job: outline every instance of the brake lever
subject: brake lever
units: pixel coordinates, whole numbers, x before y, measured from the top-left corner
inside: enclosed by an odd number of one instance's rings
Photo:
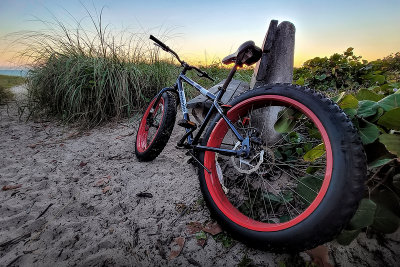
[[[207,78],[212,81],[215,82],[215,80],[209,76],[206,72],[202,72],[201,76],[200,74],[196,74],[200,77],[202,77]]]

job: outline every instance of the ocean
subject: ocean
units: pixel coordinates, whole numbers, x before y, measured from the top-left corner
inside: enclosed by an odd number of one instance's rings
[[[18,76],[25,77],[27,75],[27,71],[26,69],[20,70],[1,69],[0,70],[0,75]]]

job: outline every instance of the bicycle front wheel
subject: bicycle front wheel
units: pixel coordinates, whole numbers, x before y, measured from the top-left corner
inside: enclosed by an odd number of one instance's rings
[[[176,117],[176,101],[174,95],[168,92],[164,92],[157,103],[154,102],[158,99],[155,98],[151,101],[145,112],[139,125],[139,126],[136,138],[135,151],[136,157],[141,161],[150,161],[154,159],[159,155],[166,145],[169,139],[173,129]]]
[[[211,211],[220,223],[224,227],[239,239],[253,246],[264,249],[278,251],[299,251],[311,248],[332,239],[348,222],[354,213],[363,194],[363,185],[366,174],[366,161],[361,142],[354,127],[339,107],[326,97],[307,88],[289,85],[271,85],[248,91],[232,101],[232,107],[227,115],[241,135],[250,139],[251,152],[248,157],[228,157],[207,151],[200,154],[199,159],[210,172],[199,166],[199,176],[202,192]],[[203,144],[208,146],[235,150],[240,148],[240,144],[223,119],[218,115],[206,133]]]

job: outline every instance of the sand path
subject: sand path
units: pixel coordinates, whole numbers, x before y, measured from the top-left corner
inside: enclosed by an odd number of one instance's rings
[[[15,102],[5,106],[0,106],[0,186],[21,184],[20,188],[0,192],[0,266],[56,266],[166,266],[236,266],[247,256],[255,266],[276,266],[281,262],[289,266],[301,263],[303,259],[298,255],[281,255],[254,250],[234,241],[230,247],[219,238],[206,234],[207,240],[203,247],[198,244],[195,234],[189,232],[187,225],[193,222],[207,223],[211,221],[210,215],[202,200],[195,169],[186,163],[187,159],[183,151],[174,148],[182,132],[181,127],[175,127],[169,144],[157,159],[149,163],[139,163],[134,156],[134,142],[137,120],[110,123],[86,132],[81,132],[74,128],[64,126],[52,120],[39,122],[19,120],[18,112]],[[389,242],[381,247],[375,239],[367,239],[363,234],[348,247],[342,247],[333,242],[329,245],[331,262],[344,266],[371,266],[396,265],[395,255],[400,255],[399,232],[389,236]],[[184,237],[185,241],[180,256],[169,260],[171,244],[176,237]],[[152,193],[152,198],[137,197],[140,192]]]

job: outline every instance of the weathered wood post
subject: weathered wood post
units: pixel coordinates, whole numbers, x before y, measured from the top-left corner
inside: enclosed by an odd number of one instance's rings
[[[262,84],[269,83],[292,83],[293,77],[294,52],[295,38],[295,27],[292,23],[285,21],[279,24],[277,20],[272,20],[262,46],[263,53],[260,61],[256,65],[250,85],[251,89]]]
[[[279,24],[277,20],[271,20],[268,31],[264,39],[262,47],[263,52],[262,57],[255,68],[250,85],[242,81],[232,79],[229,85],[226,92],[221,100],[225,105],[233,98],[242,92],[254,88],[263,84],[274,83],[291,83],[293,78],[293,64],[294,54],[295,32],[295,27],[292,23],[285,21]],[[206,99],[202,94],[188,101],[188,108],[192,108],[192,113],[197,120],[200,114],[205,114],[205,111],[211,106],[211,102]],[[276,120],[276,116],[280,109],[272,108],[263,117],[267,123],[273,127],[272,122]],[[219,86],[222,86],[224,81],[209,89],[213,93],[217,91]],[[270,132],[276,135],[272,127]]]
[[[285,21],[279,24],[277,20],[271,20],[268,31],[264,39],[262,47],[263,52],[262,57],[257,63],[250,84],[250,90],[263,84],[284,83],[292,83],[293,77],[294,52],[295,38],[295,27],[292,23]],[[281,135],[275,131],[273,126],[277,119],[278,114],[281,109],[280,107],[270,107],[264,110],[263,115],[258,117],[256,123],[262,123],[264,126],[264,135],[269,144],[272,144],[279,140]]]

